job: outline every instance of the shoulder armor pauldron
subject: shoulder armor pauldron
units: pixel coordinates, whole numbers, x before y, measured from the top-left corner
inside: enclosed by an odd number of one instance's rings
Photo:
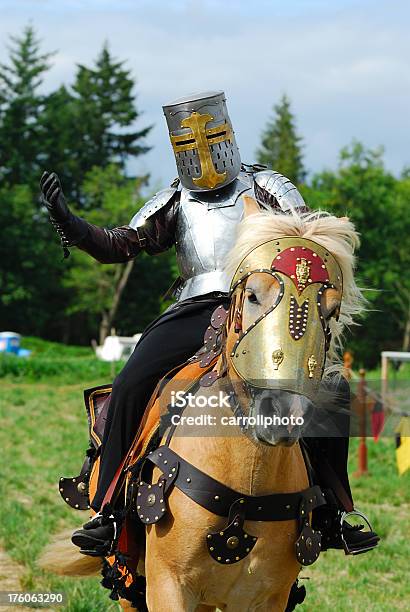
[[[254,178],[256,186],[266,192],[274,198],[273,207],[278,208],[283,212],[288,212],[295,209],[299,212],[303,212],[307,211],[307,207],[305,201],[296,187],[288,178],[275,171],[266,169],[255,173]]]
[[[178,190],[175,186],[171,186],[164,189],[155,194],[147,203],[143,205],[141,209],[134,215],[129,224],[129,226],[135,229],[144,225],[147,219],[154,215],[159,210],[166,206],[173,198]]]

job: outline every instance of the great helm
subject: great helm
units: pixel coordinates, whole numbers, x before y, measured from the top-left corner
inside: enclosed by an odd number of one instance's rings
[[[340,302],[343,291],[342,271],[335,257],[324,247],[309,239],[297,237],[284,237],[258,246],[243,259],[232,280],[231,289],[234,307],[241,315],[246,281],[253,273],[266,273],[274,277],[278,285],[277,297],[274,304],[247,329],[241,330],[230,354],[231,363],[240,377],[255,387],[268,388],[280,388],[314,398],[320,384],[330,340],[329,320],[324,316],[322,295],[329,289],[336,291]],[[337,308],[330,316],[338,317]]]
[[[231,183],[238,175],[242,166],[231,123],[227,110],[224,91],[206,92],[183,97],[163,106],[180,180],[184,187],[193,191],[207,191],[220,188]]]

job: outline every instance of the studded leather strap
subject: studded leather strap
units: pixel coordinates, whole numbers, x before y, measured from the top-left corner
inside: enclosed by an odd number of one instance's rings
[[[181,457],[167,446],[161,446],[148,455],[147,459],[159,468],[163,473],[166,479],[169,475],[169,465],[178,466],[176,479],[172,478],[172,484],[201,506],[219,516],[228,517],[232,504],[238,501],[243,507],[246,520],[265,521],[276,521],[296,519],[300,519],[300,510],[302,500],[304,510],[307,514],[316,508],[326,504],[326,500],[319,486],[314,486],[300,492],[254,496],[245,495],[226,486],[200,470]]]

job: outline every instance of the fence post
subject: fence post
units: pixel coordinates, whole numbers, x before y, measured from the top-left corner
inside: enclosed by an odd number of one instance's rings
[[[360,379],[358,385],[358,392],[357,392],[359,408],[359,428],[360,440],[358,450],[358,471],[353,475],[358,476],[368,475],[367,455],[366,433],[366,414],[367,410],[366,403],[366,384],[365,379],[366,371],[360,368],[359,373]]]
[[[352,371],[353,357],[350,351],[345,351],[343,356],[344,364],[344,375],[348,381],[350,381],[352,377]]]
[[[383,406],[387,406],[388,377],[389,370],[388,365],[388,358],[385,354],[385,352],[382,352],[381,371],[382,396],[382,400]]]

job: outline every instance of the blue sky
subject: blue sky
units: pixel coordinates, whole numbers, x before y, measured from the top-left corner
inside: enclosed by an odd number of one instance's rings
[[[71,84],[77,63],[90,64],[107,39],[116,58],[125,59],[137,80],[138,106],[144,113],[138,125],[155,124],[147,142],[154,147],[149,154],[134,163],[133,170],[152,173],[152,186],[165,186],[176,174],[161,105],[188,92],[213,89],[224,89],[242,157],[245,162],[253,162],[262,130],[271,113],[272,106],[285,91],[291,98],[299,132],[304,138],[305,163],[310,172],[336,166],[339,149],[355,138],[372,147],[385,146],[387,167],[397,173],[410,162],[408,106],[410,95],[410,37],[408,31],[410,4],[405,0],[339,0],[335,1],[309,0],[198,1],[188,0],[149,1],[139,0],[16,0],[12,2],[0,0],[0,61],[5,61],[8,34],[17,34],[31,20],[43,42],[43,50],[57,50],[53,67],[45,79],[44,89],[49,90],[62,83]]]

